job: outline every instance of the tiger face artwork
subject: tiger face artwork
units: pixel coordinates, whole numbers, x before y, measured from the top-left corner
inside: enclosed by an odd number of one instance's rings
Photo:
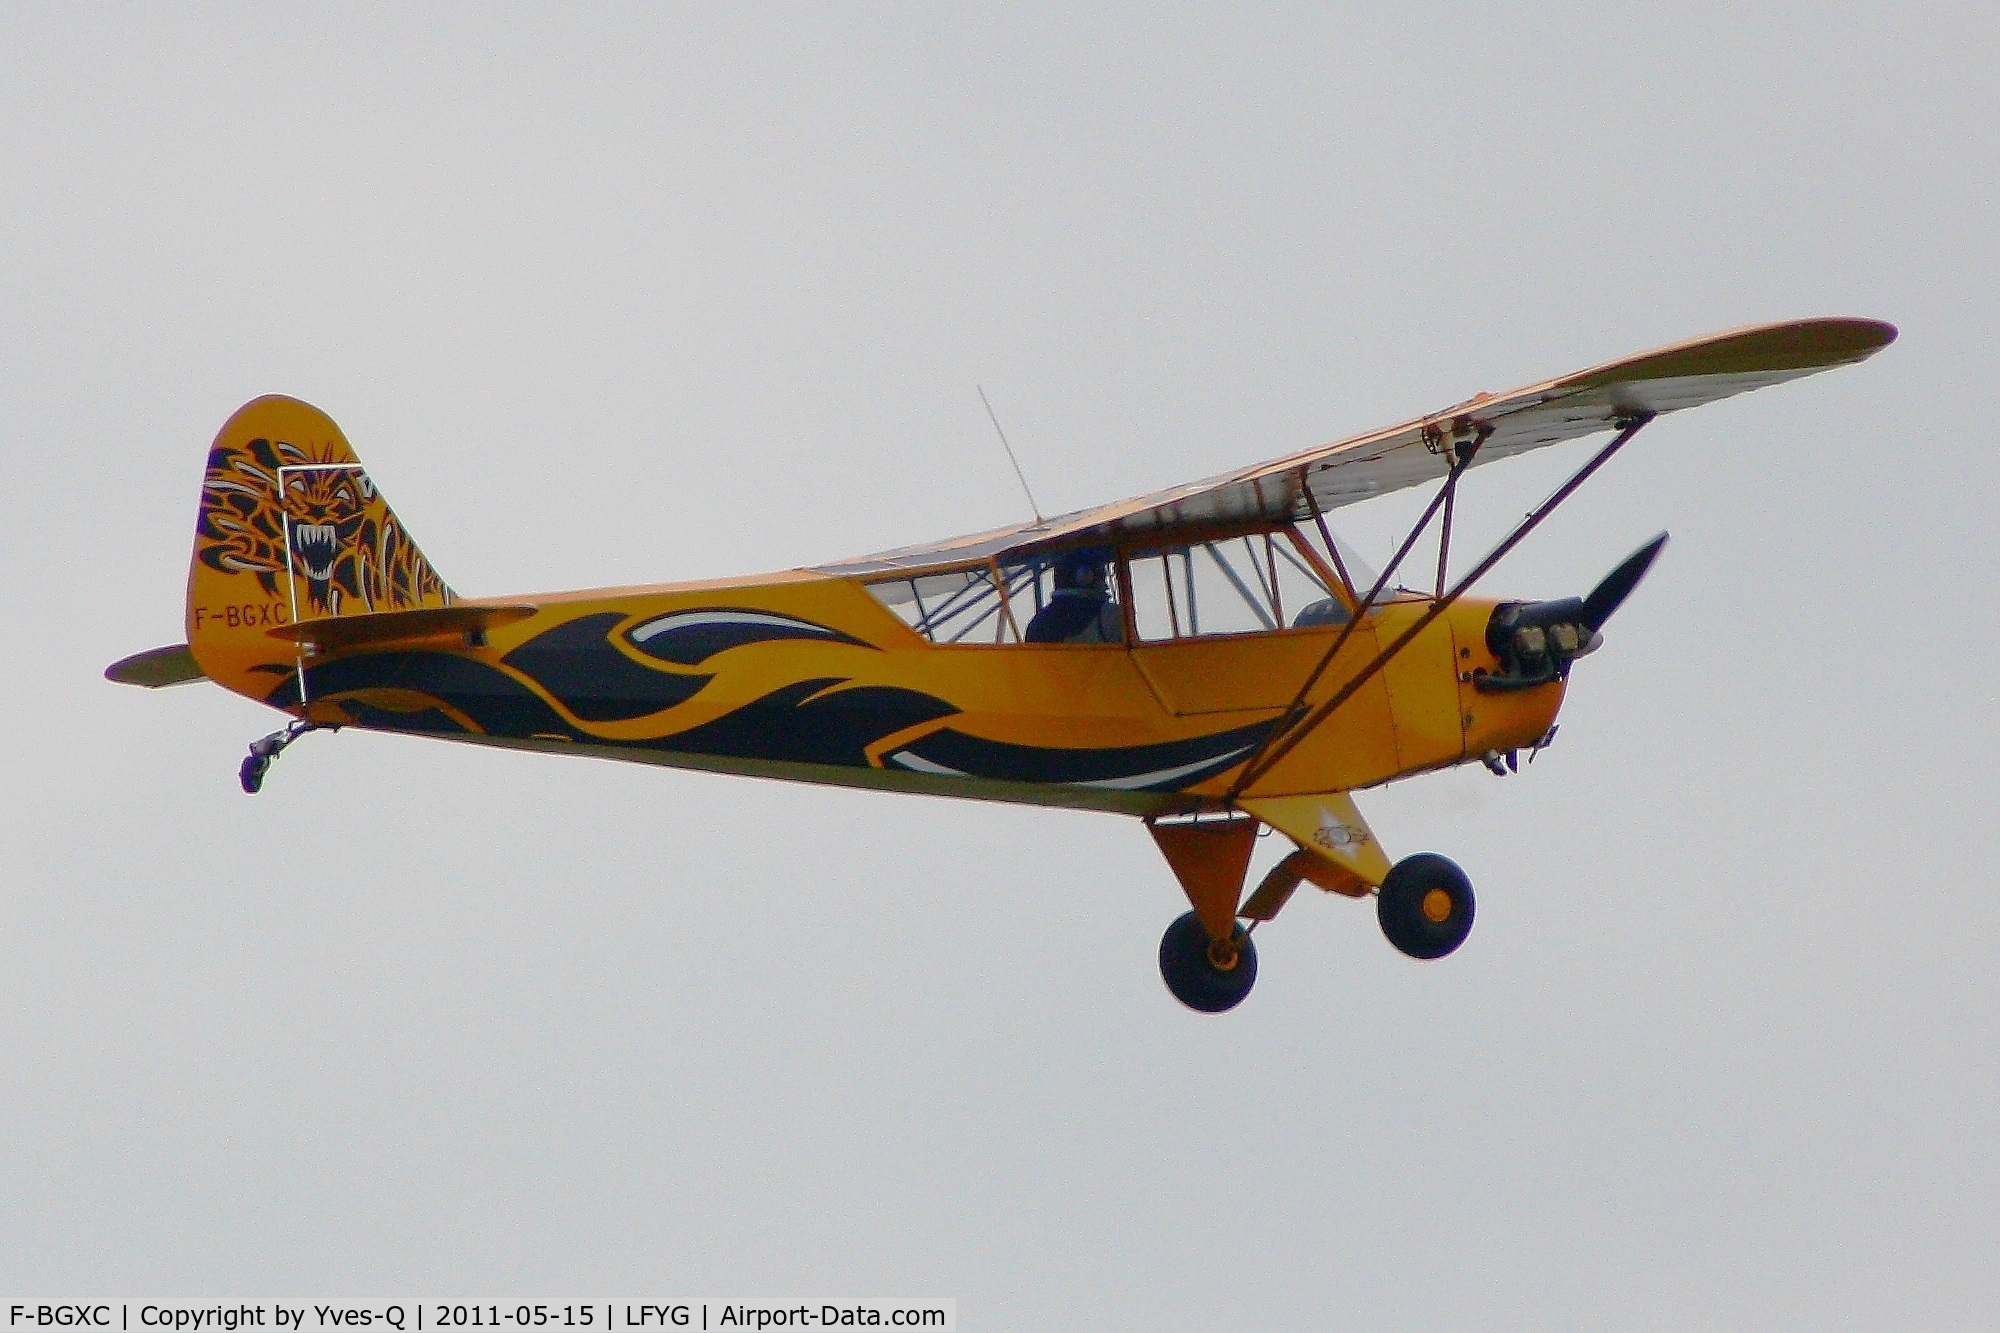
[[[281,577],[290,574],[304,583],[306,601],[299,614],[327,616],[450,603],[453,596],[409,537],[361,467],[329,447],[314,449],[258,437],[241,446],[219,446],[210,453],[197,529],[197,558],[214,570],[230,574],[253,574],[267,594],[278,595]]]

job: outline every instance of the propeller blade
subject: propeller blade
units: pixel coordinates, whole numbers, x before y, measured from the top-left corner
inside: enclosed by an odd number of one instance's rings
[[[1643,578],[1668,540],[1668,533],[1663,532],[1623,561],[1601,581],[1583,600],[1581,619],[1594,633],[1599,630]]]

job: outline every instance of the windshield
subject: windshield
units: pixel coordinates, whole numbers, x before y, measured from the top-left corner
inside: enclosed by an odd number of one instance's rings
[[[1366,595],[1379,575],[1380,570],[1364,557],[1343,537],[1335,532],[1322,519],[1315,521],[1302,521],[1291,529],[1325,565],[1347,576],[1356,598]],[[1331,553],[1326,540],[1329,536],[1332,540]]]

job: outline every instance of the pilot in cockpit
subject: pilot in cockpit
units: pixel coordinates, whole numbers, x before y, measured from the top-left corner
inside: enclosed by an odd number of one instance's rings
[[[1062,554],[1055,563],[1052,596],[1027,625],[1023,640],[1032,643],[1122,643],[1124,639],[1123,614],[1108,588],[1109,553],[1101,548],[1086,548]]]

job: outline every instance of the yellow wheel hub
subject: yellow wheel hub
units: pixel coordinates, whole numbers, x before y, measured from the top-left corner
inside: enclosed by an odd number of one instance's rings
[[[1240,953],[1234,939],[1212,941],[1207,948],[1207,956],[1210,964],[1220,971],[1232,971],[1239,962]]]
[[[1453,902],[1451,894],[1442,888],[1433,888],[1424,895],[1421,904],[1421,909],[1426,919],[1435,924],[1442,924],[1449,919],[1453,911]]]

